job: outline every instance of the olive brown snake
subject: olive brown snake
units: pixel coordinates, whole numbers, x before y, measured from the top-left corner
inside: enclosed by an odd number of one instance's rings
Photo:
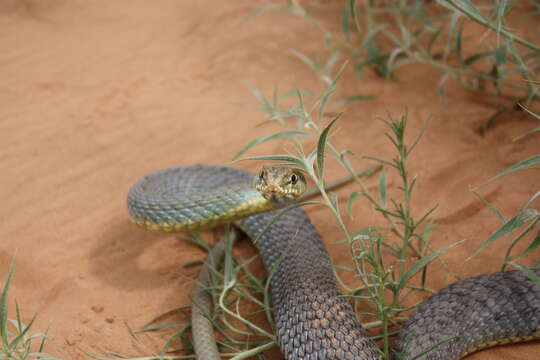
[[[270,280],[271,296],[278,342],[286,358],[310,360],[335,359],[370,360],[380,359],[380,352],[363,330],[349,302],[340,295],[329,257],[321,238],[311,221],[301,209],[294,208],[262,232],[266,225],[275,216],[274,203],[293,200],[306,188],[302,173],[289,169],[265,168],[254,178],[253,174],[227,167],[196,165],[157,171],[145,177],[132,187],[128,196],[128,210],[131,218],[137,225],[151,230],[168,232],[193,231],[232,222],[252,239],[258,238],[257,245],[266,268],[274,271]],[[499,344],[536,339],[540,337],[540,288],[519,271],[510,271],[489,274],[462,280],[442,290],[421,304],[411,315],[398,336],[395,350],[396,358],[411,359],[456,360],[478,349]],[[418,358],[429,348],[434,349]]]

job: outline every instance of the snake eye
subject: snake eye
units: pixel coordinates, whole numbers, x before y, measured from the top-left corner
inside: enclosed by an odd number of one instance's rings
[[[294,185],[296,184],[298,180],[298,176],[296,174],[292,174],[290,178],[292,184]]]
[[[266,175],[264,170],[262,170],[259,175],[259,178],[261,181],[264,180],[265,176]]]

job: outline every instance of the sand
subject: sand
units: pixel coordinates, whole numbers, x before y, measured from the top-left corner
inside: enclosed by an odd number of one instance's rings
[[[203,2],[199,1],[33,1],[5,0],[0,3],[0,87],[0,237],[0,276],[4,279],[12,256],[17,255],[17,266],[11,297],[18,300],[26,322],[37,312],[34,333],[50,328],[46,351],[62,359],[86,359],[83,350],[107,349],[132,356],[157,352],[164,336],[144,336],[146,347],[134,346],[124,323],[137,328],[156,315],[177,306],[188,305],[198,267],[185,269],[183,265],[204,258],[204,252],[171,236],[145,232],[129,223],[124,203],[129,186],[146,173],[163,168],[197,163],[228,164],[233,155],[253,138],[281,130],[277,123],[256,127],[264,118],[261,113],[234,104],[254,102],[249,85],[269,95],[276,80],[284,91],[298,87],[316,90],[320,86],[312,71],[288,52],[293,48],[312,55],[323,45],[319,33],[299,19],[271,13],[246,23],[245,17],[266,1]],[[501,101],[450,84],[446,107],[440,105],[435,88],[440,72],[414,65],[401,72],[400,84],[380,79],[369,70],[359,82],[348,71],[337,95],[372,94],[378,99],[350,104],[336,127],[334,143],[357,154],[351,161],[358,170],[374,164],[361,156],[392,157],[392,150],[383,134],[387,129],[374,117],[384,115],[386,109],[399,116],[408,107],[410,140],[417,134],[425,119],[431,116],[428,129],[411,159],[411,171],[419,178],[413,208],[419,214],[438,202],[439,206],[432,218],[438,228],[431,236],[435,249],[456,241],[465,241],[443,256],[451,271],[464,277],[494,271],[500,267],[507,241],[499,241],[469,263],[464,261],[498,226],[497,218],[469,190],[505,168],[540,152],[538,135],[514,143],[511,139],[539,124],[522,112],[510,112],[498,119],[484,136],[479,130],[483,121]],[[539,172],[530,170],[510,175],[480,190],[507,216],[513,215],[538,188]],[[348,264],[347,249],[332,244],[341,239],[337,225],[323,208],[311,208],[307,211],[326,240],[335,263]],[[473,355],[471,359],[538,359],[540,343],[497,348]],[[361,228],[380,221],[365,201],[357,201],[350,227]],[[430,268],[429,285],[437,289],[453,280],[439,264]],[[251,156],[284,151],[283,143],[278,142],[250,151]],[[261,163],[245,162],[234,165],[255,172]],[[337,178],[345,173],[334,163],[327,168]],[[271,359],[280,359],[279,352],[272,352]],[[367,182],[373,189],[376,178]],[[250,248],[246,241],[239,246]]]

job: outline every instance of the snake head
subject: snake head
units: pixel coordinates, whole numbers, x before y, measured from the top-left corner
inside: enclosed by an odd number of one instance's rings
[[[264,198],[276,205],[283,205],[295,201],[302,195],[303,195],[307,187],[306,179],[300,170],[286,167],[264,166],[259,173],[255,176],[253,181],[256,189],[259,191]]]

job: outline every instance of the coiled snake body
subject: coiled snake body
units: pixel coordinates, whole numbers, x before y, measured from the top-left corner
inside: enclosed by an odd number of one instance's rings
[[[278,343],[287,359],[322,360],[338,359],[371,360],[380,359],[380,352],[375,345],[365,334],[349,302],[340,295],[329,257],[320,235],[302,209],[293,209],[270,226],[258,240],[257,245],[267,270],[272,271],[271,284],[271,298],[275,319]],[[411,315],[397,339],[396,353],[404,355],[403,359],[415,359],[454,360],[478,349],[498,344],[528,340],[540,337],[540,289],[521,272],[512,271],[479,276],[457,282],[428,299]],[[252,239],[257,238],[271,219],[275,216],[275,210],[240,218],[251,213],[271,210],[272,206],[252,185],[253,174],[227,167],[195,165],[158,171],[145,177],[132,187],[128,196],[128,209],[131,219],[138,225],[151,230],[171,232],[193,230],[232,221]],[[290,187],[298,173],[288,174],[286,185]],[[436,349],[418,357],[432,347]]]

